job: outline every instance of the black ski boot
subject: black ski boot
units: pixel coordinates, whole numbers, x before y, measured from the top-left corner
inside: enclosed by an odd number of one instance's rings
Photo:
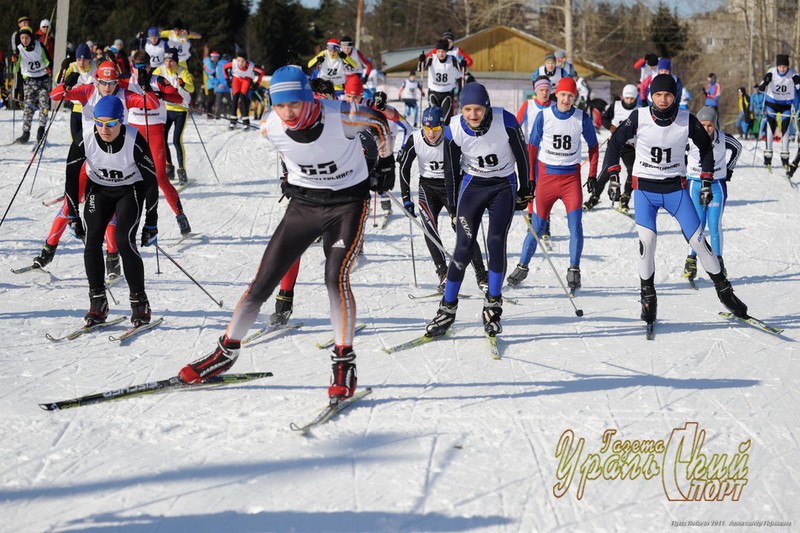
[[[588,211],[595,207],[600,201],[600,199],[599,195],[597,195],[591,194],[587,200],[583,205],[583,209]]]
[[[180,379],[186,383],[191,384],[199,383],[210,377],[223,373],[233,365],[238,357],[238,353],[241,346],[240,341],[232,341],[227,338],[227,335],[219,338],[217,347],[212,353],[197,360],[185,366],[179,373]]]
[[[683,276],[690,280],[694,280],[697,275],[697,260],[696,256],[688,255],[686,259],[685,266],[683,273]]]
[[[480,265],[475,269],[476,281],[479,288],[483,293],[487,293],[489,286],[489,279],[487,271],[483,265]]]
[[[242,121],[242,123],[245,129],[249,129],[250,123],[250,122],[249,118],[243,118]]]
[[[444,293],[447,279],[447,266],[442,267],[438,268],[436,273],[439,280],[439,283],[437,287],[437,292]]]
[[[90,288],[89,294],[90,298],[90,308],[84,318],[87,326],[92,326],[106,321],[109,311],[105,288],[94,289]]]
[[[575,290],[581,288],[581,275],[579,266],[575,265],[571,265],[568,269],[567,274],[567,283],[571,293]]]
[[[551,236],[550,225],[550,219],[548,218],[545,224],[545,226],[541,236],[543,240],[550,240]]]
[[[771,168],[773,152],[772,150],[765,150],[764,153],[764,165],[769,168]]]
[[[508,285],[514,287],[520,284],[525,280],[529,273],[529,269],[528,265],[518,264],[515,268],[513,272],[507,277],[507,281]]]
[[[175,166],[168,162],[166,164],[166,168],[167,176],[170,181],[174,181],[175,177]]]
[[[37,268],[43,268],[52,262],[55,253],[58,245],[50,245],[46,243],[43,247],[39,255],[33,261],[33,265]]]
[[[177,171],[178,184],[180,185],[184,185],[188,183],[188,179],[185,168],[178,168]]]
[[[191,233],[191,227],[185,214],[183,213],[177,215],[176,218],[182,236],[185,236]]]
[[[380,204],[381,208],[385,214],[390,214],[392,213],[392,209],[391,200],[387,198],[388,199],[381,199]]]
[[[449,303],[442,299],[436,315],[426,327],[426,335],[429,337],[435,337],[444,335],[454,322],[458,306],[458,299],[455,302]]]
[[[149,324],[151,319],[151,311],[146,293],[143,291],[139,293],[130,293],[130,302],[132,314],[131,317],[131,321],[136,328],[142,325]]]
[[[105,261],[106,265],[106,275],[109,280],[115,279],[120,277],[121,273],[120,262],[120,257],[118,252],[113,253],[107,252]]]
[[[483,308],[482,317],[485,333],[489,336],[493,337],[502,332],[502,326],[500,322],[502,313],[502,297],[494,297],[487,294],[484,300],[484,304]]]
[[[280,290],[276,298],[275,311],[271,316],[270,314],[269,322],[270,326],[274,326],[285,325],[292,314],[293,308],[293,291]]]
[[[43,126],[39,126],[37,132],[37,143],[41,141],[44,136],[45,131],[45,127]]]
[[[28,131],[23,131],[21,136],[14,141],[14,144],[25,144],[29,142],[30,136],[30,132]]]
[[[791,163],[787,172],[787,176],[788,178],[792,178],[796,171],[798,167],[798,166],[795,162]]]
[[[721,256],[717,256],[720,265],[722,277],[723,276],[727,278],[727,272],[724,263],[723,257]]]
[[[328,393],[331,404],[335,404],[347,398],[352,397],[356,389],[357,383],[357,371],[355,361],[356,356],[351,346],[336,346],[333,351],[331,358],[333,362],[332,367],[332,378]]]
[[[641,305],[642,303],[641,319],[650,325],[655,322],[657,314],[657,298],[654,286],[650,285],[643,285],[641,288]]]
[[[787,173],[790,169],[790,165],[789,160],[790,153],[788,152],[781,152],[780,156],[781,158],[781,162],[784,169]]]
[[[734,293],[732,286],[725,276],[721,274],[710,275],[714,282],[718,297],[720,301],[731,313],[740,318],[747,318],[747,307]]]
[[[630,196],[626,193],[625,193],[621,195],[619,203],[619,207],[621,210],[628,211],[629,209]]]

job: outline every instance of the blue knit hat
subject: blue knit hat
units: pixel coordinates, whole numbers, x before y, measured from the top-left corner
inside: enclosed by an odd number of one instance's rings
[[[160,36],[160,33],[158,28],[154,26],[148,29],[148,37],[155,37]]]
[[[671,60],[667,58],[663,58],[659,60],[658,65],[658,70],[668,70],[671,72],[672,69],[671,64]]]
[[[270,98],[272,105],[296,101],[306,101],[310,102],[314,101],[314,96],[308,78],[299,66],[292,65],[288,65],[277,69],[271,77],[269,90]]]
[[[100,99],[95,106],[94,111],[94,118],[104,117],[122,119],[124,115],[124,107],[121,101],[117,96],[111,95],[107,95]]]
[[[460,96],[460,103],[461,107],[468,105],[479,105],[488,108],[490,107],[490,99],[486,88],[481,84],[477,82],[470,82],[465,85]]]
[[[436,106],[426,108],[422,115],[422,125],[426,127],[432,127],[441,126],[443,123],[443,112],[441,108]]]
[[[81,43],[77,48],[76,53],[76,59],[91,59],[92,57],[89,46],[85,43]]]

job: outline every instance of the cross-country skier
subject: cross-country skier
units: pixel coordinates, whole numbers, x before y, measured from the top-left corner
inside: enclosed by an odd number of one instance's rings
[[[581,287],[580,261],[583,247],[581,165],[581,138],[585,139],[589,153],[589,175],[587,183],[592,184],[596,181],[598,161],[598,144],[594,126],[589,115],[573,106],[578,93],[575,80],[570,77],[560,79],[556,87],[557,104],[542,111],[537,117],[532,128],[528,147],[531,164],[531,180],[536,182],[536,196],[534,200],[534,214],[531,223],[537,235],[541,234],[555,202],[560,199],[566,208],[570,237],[570,265],[567,271],[568,286],[573,291]],[[518,285],[527,275],[529,262],[536,250],[537,244],[536,238],[530,235],[526,240],[519,263],[508,279],[509,285]]]
[[[95,81],[95,73],[97,69],[97,64],[92,58],[89,48],[85,43],[81,43],[76,50],[76,60],[69,64],[63,75],[63,79],[73,81],[67,85],[71,87],[93,84]],[[84,119],[81,102],[74,100],[72,102],[72,110],[70,118],[70,127],[71,137],[73,140],[81,136]]]
[[[618,201],[620,196],[619,161],[622,149],[629,140],[635,139],[636,158],[633,171],[634,179],[635,218],[639,237],[639,275],[641,282],[642,320],[653,325],[657,312],[657,301],[654,283],[655,268],[656,222],[657,211],[662,208],[677,220],[685,237],[714,283],[719,299],[735,316],[742,317],[747,316],[747,307],[734,293],[732,287],[704,236],[701,224],[685,186],[686,167],[685,150],[689,138],[698,147],[701,164],[701,184],[700,197],[701,205],[709,205],[713,199],[711,189],[714,166],[713,148],[707,133],[695,116],[678,108],[676,82],[670,75],[658,75],[651,83],[652,105],[638,110],[619,126],[609,142],[605,163],[610,177],[609,196],[612,201]]]
[[[342,96],[348,68],[357,70],[358,66],[356,62],[342,50],[340,41],[336,39],[329,39],[326,45],[326,49],[320,52],[310,60],[306,66],[310,69],[318,69],[317,77],[329,80],[333,83],[335,88],[337,97]]]
[[[51,77],[50,73],[51,60],[45,48],[37,41],[33,39],[33,30],[28,26],[23,26],[19,31],[20,44],[16,47],[18,59],[14,66],[14,76],[21,71],[24,87],[24,105],[22,132],[21,136],[15,140],[15,143],[27,143],[30,138],[30,132],[34,111],[38,108],[39,114],[37,136],[37,142],[41,140],[44,135],[50,104],[49,94],[51,83]]]
[[[704,107],[695,115],[710,137],[714,159],[713,181],[711,183],[711,193],[713,197],[710,203],[702,204],[701,191],[703,184],[700,176],[702,172],[699,149],[690,141],[687,163],[688,188],[703,230],[708,223],[712,251],[717,256],[723,274],[726,274],[723,258],[722,218],[727,200],[727,183],[731,178],[742,149],[741,143],[732,135],[726,133],[720,129],[719,120],[715,107]],[[691,248],[685,263],[684,276],[691,280],[695,279],[697,272],[696,252]],[[732,154],[726,161],[726,154],[729,149]]]
[[[94,107],[94,128],[84,128],[82,137],[73,141],[67,161],[65,194],[68,200],[68,210],[70,225],[77,236],[85,240],[84,260],[89,286],[90,308],[85,317],[87,326],[104,322],[108,314],[102,248],[104,234],[112,217],[116,214],[115,236],[130,291],[131,321],[136,327],[150,322],[151,317],[149,301],[145,292],[144,267],[135,242],[141,217],[145,219],[141,237],[141,246],[148,246],[156,242],[158,190],[155,168],[148,144],[135,128],[123,124],[124,106],[118,97],[109,95],[100,99]],[[85,161],[89,180],[86,187],[84,216],[85,228],[79,216],[79,174]]]
[[[683,88],[682,79],[672,72],[671,60],[668,58],[661,58],[658,63],[657,72],[651,76],[642,81],[640,85],[640,99],[644,106],[652,103],[650,96],[650,85],[654,77],[660,74],[666,74],[671,76],[675,79],[679,96],[683,94]]]
[[[721,95],[721,87],[717,80],[717,77],[715,73],[709,73],[708,78],[707,76],[708,84],[703,89],[703,93],[705,97],[705,106],[718,108]]]
[[[533,74],[531,78],[532,81],[541,76],[545,76],[550,80],[551,88],[551,94],[554,95],[556,86],[561,79],[569,76],[565,69],[557,66],[555,55],[551,53],[547,53],[544,57],[543,65],[538,68]]]
[[[789,173],[789,146],[790,138],[788,134],[793,106],[798,97],[798,85],[800,85],[800,74],[789,66],[789,56],[785,54],[778,54],[776,60],[776,67],[770,68],[764,76],[759,88],[765,95],[763,110],[767,122],[766,133],[766,143],[764,153],[764,165],[771,169],[773,152],[772,147],[774,134],[780,127],[781,135],[781,161],[785,170]],[[780,123],[778,126],[778,115],[780,115]]]
[[[259,86],[265,71],[247,59],[247,55],[242,49],[236,54],[236,58],[224,65],[223,70],[226,80],[231,88],[232,108],[232,116],[230,124],[230,128],[235,128],[237,120],[237,112],[240,114],[242,123],[246,129],[250,124],[250,100],[248,96],[248,92],[252,86]]]
[[[415,128],[419,123],[419,114],[421,111],[419,107],[420,96],[424,96],[424,91],[419,80],[417,80],[415,71],[410,71],[408,76],[401,85],[398,94],[398,98],[404,103],[405,107],[404,115],[407,121],[412,121]]]
[[[448,125],[453,110],[455,90],[462,73],[458,60],[454,56],[448,55],[448,41],[441,40],[436,43],[434,54],[426,58],[424,54],[420,54],[418,69],[422,71],[427,71],[428,104],[432,107],[440,107],[444,114],[444,123]]]
[[[170,130],[174,125],[174,130],[172,139],[176,152],[177,169],[173,167],[169,146],[165,149],[167,172],[168,176],[176,172],[179,184],[185,184],[189,181],[185,169],[186,155],[182,139],[188,117],[188,110],[191,100],[191,96],[195,89],[194,80],[188,69],[178,64],[178,50],[173,48],[166,48],[164,58],[164,65],[155,69],[154,75],[163,77],[178,93],[183,98],[180,103],[166,102],[166,119],[164,131],[165,141],[169,134]]]
[[[447,258],[442,250],[443,246],[438,229],[438,218],[443,208],[449,209],[451,205],[448,201],[444,172],[444,122],[442,108],[430,107],[423,112],[422,121],[422,129],[417,131],[410,136],[403,147],[400,163],[400,185],[404,207],[412,216],[416,216],[414,203],[411,198],[410,184],[412,167],[416,159],[419,174],[418,197],[419,213],[422,223],[432,238],[426,234],[425,241],[434,263],[438,282],[437,290],[443,294],[447,277]],[[488,288],[488,276],[479,245],[475,239],[470,261],[473,267],[479,287],[485,292]],[[457,213],[447,211],[451,218]]]
[[[167,40],[167,47],[176,48],[178,51],[178,58],[179,64],[185,68],[188,68],[187,62],[192,54],[191,49],[191,44],[190,39],[201,39],[202,35],[196,32],[188,30],[181,19],[175,19],[172,30],[165,30],[161,32],[161,37]]]
[[[166,164],[166,146],[164,129],[167,117],[165,102],[178,103],[183,102],[183,96],[166,79],[161,76],[151,74],[150,58],[145,50],[138,50],[133,57],[134,67],[130,78],[121,78],[119,82],[121,87],[135,93],[142,94],[149,92],[155,92],[159,97],[159,106],[153,107],[147,106],[146,114],[144,108],[129,108],[128,123],[136,128],[147,140],[150,146],[155,165],[159,187],[163,193],[165,198],[175,214],[181,235],[188,235],[191,231],[191,226],[185,213],[178,193],[168,179]]]
[[[445,291],[436,315],[426,328],[427,336],[442,336],[454,322],[458,304],[458,295],[465,271],[465,265],[471,258],[474,244],[484,211],[489,210],[489,221],[487,235],[489,262],[489,286],[485,296],[482,318],[486,335],[493,336],[501,332],[502,288],[505,273],[507,236],[515,209],[524,209],[532,198],[533,185],[530,181],[528,152],[516,119],[513,114],[500,107],[492,107],[485,86],[473,81],[465,85],[461,95],[461,114],[455,116],[445,130],[444,169],[448,211],[457,213],[451,220],[456,229],[456,244],[448,270]]]
[[[351,58],[357,66],[353,68],[349,63],[345,63],[345,70],[347,76],[357,74],[365,84],[373,68],[371,63],[363,53],[355,47],[353,37],[345,36],[340,39],[341,51]]]
[[[290,267],[318,237],[322,236],[326,260],[325,277],[330,303],[330,315],[334,331],[333,374],[328,393],[333,404],[354,394],[357,383],[353,335],[356,317],[356,304],[350,285],[350,271],[360,250],[368,207],[369,190],[391,190],[394,180],[394,161],[391,150],[391,136],[384,116],[372,109],[339,101],[315,100],[307,77],[298,66],[285,66],[273,73],[269,90],[273,108],[262,120],[262,131],[280,153],[289,172],[284,194],[291,200],[284,217],[270,239],[255,277],[237,306],[226,332],[220,339],[214,351],[180,370],[180,376],[186,383],[197,383],[228,370],[237,359],[241,340],[255,321],[261,307]],[[381,157],[378,163],[374,183],[370,182],[358,131],[371,131],[379,143]]]
[[[566,72],[569,77],[577,78],[577,74],[575,69],[573,65],[567,60],[565,50],[559,49],[554,52],[557,67],[563,68]]]
[[[209,54],[207,54],[203,61],[204,99],[204,106],[208,119],[215,119],[218,112],[215,105],[215,90],[220,81],[217,76],[220,55],[218,51],[213,51]],[[207,45],[204,49],[204,54],[207,53]]]
[[[625,121],[634,110],[638,108],[639,96],[637,88],[632,84],[628,84],[623,89],[621,98],[608,107],[601,118],[602,123],[613,135],[619,125]],[[628,176],[625,182],[624,191],[620,198],[620,208],[627,210],[633,189],[632,182],[632,169],[635,156],[635,151],[631,140],[622,149],[620,156],[628,172]],[[603,191],[608,180],[608,174],[605,169],[607,165],[603,165],[603,170],[598,177],[593,190],[584,205],[584,210],[590,210],[600,202],[600,195]]]
[[[529,141],[531,129],[536,118],[543,109],[553,106],[555,103],[550,99],[551,87],[549,79],[545,76],[540,76],[532,81],[533,89],[533,97],[524,101],[517,113],[517,119],[526,142]]]
[[[163,65],[164,59],[164,53],[168,45],[166,40],[161,38],[159,30],[157,27],[153,26],[148,29],[148,37],[144,47],[150,58],[151,67],[154,69]]]

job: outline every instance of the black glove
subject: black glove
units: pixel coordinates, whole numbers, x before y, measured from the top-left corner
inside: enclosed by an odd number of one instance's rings
[[[416,217],[415,212],[415,206],[413,202],[409,199],[404,199],[403,203],[404,207],[408,212],[411,216]]]
[[[145,66],[137,70],[137,75],[138,83],[144,92],[152,91],[151,85],[150,87],[151,75]]]
[[[613,202],[618,202],[621,196],[620,187],[620,181],[619,170],[613,171],[608,171],[609,180],[609,184],[608,193],[609,199]]]
[[[534,193],[532,189],[524,189],[518,191],[516,195],[515,202],[515,209],[518,211],[526,210],[529,203],[534,197]]]
[[[82,222],[80,218],[71,218],[69,222],[70,229],[74,236],[84,242],[86,237],[86,232]]]
[[[342,51],[339,51],[338,54],[341,59],[344,59],[348,57],[348,55]]]
[[[459,64],[460,68],[462,71],[466,71],[467,67],[467,63],[465,59],[462,59]]]
[[[325,59],[324,55],[321,55],[317,57],[316,66],[323,64],[321,63],[324,63]]]
[[[76,72],[72,72],[65,78],[64,82],[64,86],[67,91],[76,86],[79,80],[79,74]]]
[[[591,195],[593,195],[597,189],[597,181],[596,177],[592,176],[589,176],[586,183],[587,192]]]
[[[377,91],[374,95],[373,99],[375,106],[375,108],[382,111],[386,109],[387,100],[387,96],[385,92],[381,91]]]
[[[72,61],[69,56],[65,57],[61,64],[61,69],[62,71],[66,71],[69,67]]]
[[[150,226],[144,225],[142,232],[141,246],[146,247],[155,244],[157,241],[157,237],[158,231],[156,226]]]
[[[382,193],[390,190],[394,187],[395,177],[395,162],[393,156],[379,158],[374,172],[370,180],[370,190],[376,191]]]
[[[365,75],[360,79],[362,79],[362,83],[365,84],[367,83],[369,78],[367,77],[369,76]]]
[[[405,147],[402,147],[397,153],[396,158],[395,156],[395,161],[402,161],[404,157],[405,153]]]
[[[713,194],[711,188],[711,180],[703,179],[701,182],[701,187],[699,193],[699,201],[702,207],[708,206],[713,200]]]
[[[730,181],[732,179],[733,173],[733,169],[729,169],[727,170],[726,181]]]

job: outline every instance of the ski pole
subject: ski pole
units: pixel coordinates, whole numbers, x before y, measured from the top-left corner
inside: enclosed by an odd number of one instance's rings
[[[531,222],[527,217],[523,216],[524,219],[529,229],[537,241],[545,257],[549,263],[553,271],[575,311],[577,316],[582,317],[583,315],[583,310],[578,308],[577,307],[574,302],[574,296],[570,296],[569,292],[561,277],[558,272],[540,238],[533,228]]]
[[[484,226],[481,219],[481,221],[480,226],[481,230],[484,247],[484,260],[487,265],[489,261],[488,254],[488,248],[486,235],[485,231]]]
[[[159,251],[169,260],[182,272],[210,298],[216,304],[221,308],[223,307],[222,300],[218,301],[198,282],[173,258],[156,243],[153,244],[158,252]]]
[[[18,73],[14,72],[14,69],[12,68],[13,81],[12,88],[12,142],[16,141],[15,130],[15,124],[16,126],[15,118],[16,106],[13,101],[16,101],[17,89],[17,85]]]
[[[29,194],[33,195],[33,190],[42,158],[46,143],[49,132],[50,126],[55,119],[57,113],[60,108],[60,102],[59,105],[56,109],[53,114],[50,118],[50,122],[41,140],[41,144],[38,158],[36,167],[32,181],[30,190]]]
[[[465,267],[463,263],[456,261],[453,255],[449,252],[439,243],[439,239],[430,234],[430,233],[421,222],[420,222],[408,212],[400,201],[389,191],[387,191],[387,196],[401,208],[402,213],[418,226],[422,230],[423,234],[427,236],[446,257],[456,265],[459,269],[463,270]]]
[[[196,130],[202,147],[208,159],[211,168],[217,182],[219,184],[221,183],[219,179],[215,169],[212,161],[204,143],[197,124],[195,119],[191,110],[188,113],[193,123]]]
[[[156,256],[157,266],[157,270],[156,274],[159,275],[163,274],[162,273],[160,269],[160,261],[159,250],[160,249],[156,248]]]
[[[0,220],[0,227],[1,227],[6,218],[7,215],[23,183],[26,178],[41,145],[48,132],[50,127],[52,124],[52,120],[51,120],[41,140],[38,141],[28,165],[19,184],[14,193],[5,212]],[[60,107],[63,100],[58,103],[53,118],[60,108]]]
[[[412,264],[412,268],[415,288],[418,287],[417,275],[416,271],[415,258],[415,254],[413,236],[413,228],[412,223],[409,217],[409,233],[411,248]]]

